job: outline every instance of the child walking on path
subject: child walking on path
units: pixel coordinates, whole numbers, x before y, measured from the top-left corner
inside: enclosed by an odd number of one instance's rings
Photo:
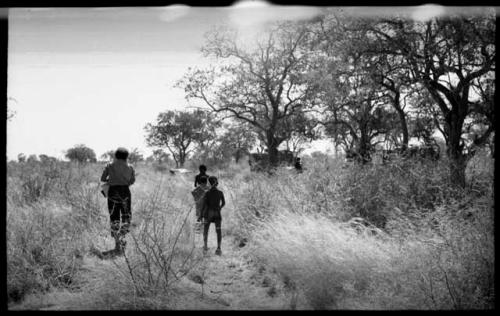
[[[215,176],[210,176],[208,180],[211,186],[210,190],[206,193],[203,199],[202,217],[204,224],[204,231],[203,235],[204,241],[204,251],[208,250],[207,244],[209,227],[212,222],[216,224],[215,225],[217,236],[217,248],[215,254],[220,255],[222,254],[221,249],[221,242],[222,238],[221,229],[221,210],[225,205],[225,200],[223,192],[217,189],[218,181]]]
[[[195,202],[196,212],[196,218],[197,222],[195,228],[196,232],[200,232],[202,223],[201,222],[202,217],[201,214],[202,209],[204,200],[203,199],[206,193],[210,188],[208,184],[208,176],[200,176],[198,180],[199,185],[191,192],[193,196]]]
[[[207,173],[206,175],[207,167],[205,165],[200,165],[199,168],[199,174],[195,176],[195,180],[194,185],[196,187],[201,183],[200,180],[203,177],[207,177],[208,179],[209,175]]]

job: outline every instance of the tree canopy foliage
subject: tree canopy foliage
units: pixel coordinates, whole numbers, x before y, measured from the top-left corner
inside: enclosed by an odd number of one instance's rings
[[[71,161],[74,162],[84,163],[89,162],[96,162],[96,156],[95,151],[83,144],[79,144],[67,150],[65,157]]]
[[[315,36],[313,43],[314,50],[321,60],[317,78],[320,83],[327,114],[326,122],[331,125],[328,129],[336,141],[358,145],[358,153],[363,154],[372,143],[370,137],[356,137],[356,132],[361,136],[371,132],[362,132],[363,127],[375,133],[394,134],[394,126],[399,126],[398,134],[402,134],[402,148],[407,148],[410,135],[418,135],[428,141],[431,136],[429,132],[436,129],[441,132],[445,140],[450,161],[450,175],[463,186],[465,182],[465,165],[477,148],[489,141],[494,130],[494,109],[493,105],[495,60],[495,16],[493,11],[480,15],[450,15],[432,18],[427,21],[417,21],[398,16],[369,18],[354,17],[335,13],[326,15],[312,24],[311,29]],[[386,113],[380,122],[385,124],[374,124],[374,114],[379,110],[385,111],[388,103],[397,117]],[[357,109],[368,101],[372,102],[371,109],[366,110],[363,115],[357,116]],[[409,131],[408,120],[420,122],[414,126],[421,130]],[[406,104],[411,103],[412,114]]]
[[[198,69],[192,70],[177,84],[185,90],[187,99],[199,99],[214,112],[223,114],[247,124],[252,127],[260,140],[265,143],[272,166],[277,164],[278,147],[295,133],[303,133],[304,126],[293,124],[300,120],[315,106],[314,87],[307,74],[310,65],[309,56],[300,44],[307,39],[308,33],[305,28],[290,24],[283,24],[271,31],[265,40],[261,40],[251,49],[245,49],[238,41],[234,33],[227,29],[219,28],[211,31],[206,35],[207,40],[202,50],[206,56],[214,57],[222,62],[216,68],[202,70]]]
[[[167,111],[159,114],[155,124],[149,123],[145,126],[147,145],[154,147],[167,148],[172,155],[177,167],[183,167],[185,162],[188,157],[194,150],[196,146],[202,146],[213,138],[215,123],[207,112],[202,110],[196,110],[191,112],[175,111]]]
[[[443,136],[450,165],[450,177],[464,187],[466,165],[479,147],[489,144],[494,152],[495,39],[495,11],[486,9],[482,13],[438,16],[424,21],[414,20],[407,16],[385,15],[375,17],[351,16],[339,10],[327,10],[325,14],[309,21],[277,23],[274,28],[252,45],[239,42],[235,32],[222,26],[207,33],[202,51],[206,56],[215,58],[219,63],[207,69],[190,69],[176,85],[185,89],[186,99],[199,101],[214,114],[240,122],[256,135],[256,145],[261,145],[268,154],[271,165],[277,165],[278,147],[283,145],[298,154],[301,144],[327,135],[346,152],[355,152],[364,163],[370,160],[370,154],[378,148],[397,148],[402,152],[409,150],[411,137],[419,140],[423,147],[437,147],[436,132]],[[211,139],[216,145],[217,137]]]

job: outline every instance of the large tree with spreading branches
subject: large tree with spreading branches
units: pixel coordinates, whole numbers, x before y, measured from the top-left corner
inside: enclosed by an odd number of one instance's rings
[[[300,44],[307,39],[308,33],[306,28],[290,24],[280,24],[269,33],[264,40],[260,40],[250,49],[237,42],[235,34],[229,30],[219,28],[207,33],[206,42],[202,50],[206,56],[214,57],[223,63],[214,68],[190,70],[177,85],[185,89],[187,98],[200,100],[213,111],[248,124],[258,134],[258,138],[264,142],[269,156],[269,164],[273,166],[278,165],[278,147],[295,133],[301,133],[304,127],[293,124],[298,118],[311,119],[307,115],[308,111],[315,106],[314,89],[308,73],[311,64],[308,51]]]

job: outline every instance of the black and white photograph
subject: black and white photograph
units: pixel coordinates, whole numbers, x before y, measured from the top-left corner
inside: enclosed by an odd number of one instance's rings
[[[124,310],[216,311],[221,310],[342,310],[355,311],[400,310],[493,310],[495,306],[495,240],[494,211],[496,22],[500,6],[427,4],[385,6],[280,4],[262,0],[239,0],[229,5],[97,6],[70,7],[42,6],[1,8],[7,22],[6,195],[5,206],[6,306],[9,311]]]

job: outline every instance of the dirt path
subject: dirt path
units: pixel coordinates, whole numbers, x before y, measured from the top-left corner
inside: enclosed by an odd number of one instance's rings
[[[248,253],[248,247],[240,248],[231,236],[223,236],[222,256],[215,255],[216,243],[215,231],[211,230],[208,243],[209,249],[205,254],[202,249],[201,233],[196,236],[197,249],[195,255],[200,257],[201,261],[193,270],[180,280],[176,287],[174,297],[170,300],[172,308],[181,310],[188,309],[200,310],[207,309],[253,310],[258,309],[290,309],[290,297],[283,289],[282,283],[277,276],[252,261]],[[39,310],[73,310],[96,309],[88,299],[88,293],[82,292],[72,292],[68,290],[61,290],[38,296],[29,296],[23,303],[16,306],[8,306],[12,310],[32,309]],[[90,254],[84,258],[82,275],[84,279],[92,279],[103,273],[103,268],[113,266],[112,260],[101,260]]]
[[[252,261],[247,251],[248,247],[240,248],[231,236],[225,236],[222,248],[223,252],[222,256],[215,255],[216,243],[215,231],[212,231],[208,243],[209,249],[204,255],[203,260],[200,264],[192,273],[188,274],[182,285],[186,287],[186,294],[175,308],[182,309],[192,309],[196,305],[200,309],[208,308],[213,309],[286,309],[289,300],[283,290],[279,278]],[[199,240],[200,248],[198,252],[202,253],[201,244],[201,234]],[[186,300],[190,295],[192,299]]]

